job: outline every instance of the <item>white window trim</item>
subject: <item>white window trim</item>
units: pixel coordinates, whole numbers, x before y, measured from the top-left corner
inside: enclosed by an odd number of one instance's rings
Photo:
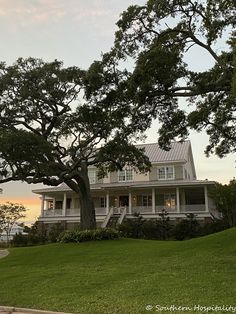
[[[102,208],[106,208],[107,204],[106,200],[107,202],[106,196],[101,196],[100,199],[100,207]],[[103,205],[105,206],[102,206],[102,199],[103,201]]]
[[[160,180],[174,180],[175,178],[175,169],[174,165],[169,165],[171,166],[163,166],[157,167],[157,179]],[[171,178],[167,178],[167,168],[171,168],[172,166],[173,170],[173,177]],[[159,175],[159,169],[161,169],[164,168],[165,170],[165,178],[160,178]]]
[[[165,205],[164,203],[164,205],[169,208],[173,209],[177,207],[177,198],[176,194],[172,193],[164,193],[164,201],[165,203],[165,199],[169,199],[170,201],[170,207]],[[172,198],[175,202],[175,204],[176,205],[172,206],[171,202],[172,204]],[[173,196],[174,196],[174,198],[170,197]]]
[[[142,194],[141,197],[142,203],[142,207],[151,207],[152,205],[152,195],[150,194]],[[143,197],[147,197],[147,205],[144,205],[143,202]],[[151,205],[148,204],[148,200],[149,196],[151,200]]]
[[[118,174],[118,182],[130,182],[134,180],[134,174],[133,169],[124,169],[121,171],[119,169]],[[126,173],[127,170],[132,172],[132,179],[127,180],[127,171]],[[125,172],[125,180],[120,180],[120,173],[123,172]]]

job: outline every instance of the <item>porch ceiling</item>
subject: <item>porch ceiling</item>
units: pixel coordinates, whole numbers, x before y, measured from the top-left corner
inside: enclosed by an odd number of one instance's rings
[[[157,187],[155,188],[168,187],[194,187],[208,185],[215,185],[215,181],[201,180],[194,180],[190,181],[184,180],[172,180],[168,181],[153,181],[131,182],[120,182],[116,183],[98,184],[91,185],[91,191],[97,191],[97,192],[105,190],[130,189],[150,188]],[[60,186],[56,187],[44,188],[46,189],[33,190],[34,193],[38,194],[42,194],[49,195],[56,192],[58,195],[58,192],[72,192],[72,190],[65,184],[61,184]]]

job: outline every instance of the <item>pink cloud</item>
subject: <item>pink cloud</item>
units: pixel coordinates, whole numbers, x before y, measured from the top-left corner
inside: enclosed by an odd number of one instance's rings
[[[99,2],[91,0],[90,4],[88,5],[87,1],[72,0],[68,1],[62,0],[10,0],[0,0],[0,16],[5,19],[11,20],[12,23],[19,24],[24,27],[25,26],[35,24],[43,24],[48,22],[52,22],[57,23],[63,18],[68,17],[74,21],[79,21],[89,19],[94,19],[111,18],[112,13],[110,9],[105,7]]]

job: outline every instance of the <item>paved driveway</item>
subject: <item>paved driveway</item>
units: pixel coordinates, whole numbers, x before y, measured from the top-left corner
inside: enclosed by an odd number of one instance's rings
[[[8,250],[4,249],[5,250],[0,249],[0,258],[2,258],[8,255],[9,254]]]
[[[0,306],[0,314],[68,314],[70,313],[56,312],[48,311],[44,311],[33,309],[20,308]]]

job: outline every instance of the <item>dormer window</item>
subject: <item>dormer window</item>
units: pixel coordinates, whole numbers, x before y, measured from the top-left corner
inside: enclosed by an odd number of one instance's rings
[[[175,175],[174,170],[174,166],[167,166],[163,167],[159,167],[157,170],[157,176],[158,180],[169,180],[174,179]]]
[[[120,182],[133,181],[133,170],[129,168],[130,169],[125,169],[121,171],[118,172],[118,181]]]

